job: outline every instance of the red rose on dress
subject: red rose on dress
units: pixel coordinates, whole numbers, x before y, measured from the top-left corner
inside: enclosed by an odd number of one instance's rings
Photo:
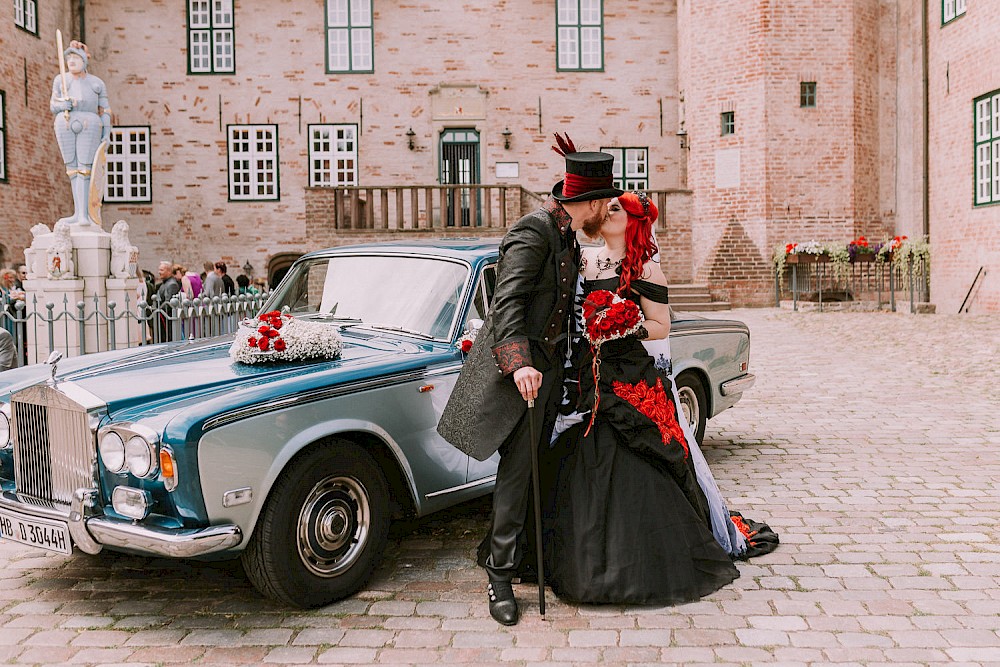
[[[273,347],[276,352],[283,352],[286,348],[286,344],[284,340],[280,338],[278,338],[273,341]]]

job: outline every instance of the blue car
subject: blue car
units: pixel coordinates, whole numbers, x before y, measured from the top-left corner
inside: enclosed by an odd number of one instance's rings
[[[297,261],[264,307],[336,329],[344,345],[339,358],[255,364],[235,363],[228,354],[234,336],[149,346],[60,360],[0,373],[0,538],[62,553],[114,551],[180,558],[241,557],[248,577],[262,593],[295,606],[314,607],[348,596],[362,587],[382,556],[390,522],[395,517],[424,515],[491,492],[498,460],[475,461],[443,441],[434,429],[463,364],[462,340],[486,315],[496,281],[497,240],[457,240],[347,246],[308,254]],[[686,412],[701,438],[705,419],[734,404],[754,380],[748,372],[749,332],[741,322],[679,317],[672,326],[674,366]]]

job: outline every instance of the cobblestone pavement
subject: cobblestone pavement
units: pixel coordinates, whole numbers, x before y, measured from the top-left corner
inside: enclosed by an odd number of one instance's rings
[[[61,557],[0,543],[0,662],[51,664],[376,664],[505,663],[522,665],[621,664],[731,664],[1000,665],[1000,405],[1000,318],[876,313],[795,313],[772,310],[734,310],[732,317],[746,320],[753,331],[751,365],[759,382],[738,406],[710,422],[704,450],[732,507],[769,522],[781,535],[782,545],[774,554],[740,565],[741,579],[699,602],[671,608],[576,607],[561,603],[550,593],[546,620],[539,619],[534,587],[516,586],[525,616],[516,628],[501,628],[487,616],[483,575],[473,564],[473,553],[490,507],[486,498],[413,523],[395,525],[385,563],[361,595],[317,611],[289,610],[261,598],[246,581],[237,563],[185,563],[113,555]]]

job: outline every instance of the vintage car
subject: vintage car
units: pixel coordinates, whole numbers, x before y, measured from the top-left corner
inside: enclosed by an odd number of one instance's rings
[[[0,538],[66,554],[109,550],[180,558],[241,557],[249,579],[264,594],[298,607],[318,606],[349,595],[362,587],[382,555],[392,517],[421,516],[491,492],[498,458],[479,462],[454,449],[434,429],[464,361],[460,340],[472,321],[484,319],[496,282],[497,240],[462,240],[347,246],[309,254],[298,260],[264,306],[337,329],[344,343],[338,359],[247,365],[230,360],[231,336],[98,353],[0,373]],[[675,371],[687,413],[700,438],[707,418],[735,404],[755,379],[747,371],[750,333],[742,322],[678,317],[671,332]]]

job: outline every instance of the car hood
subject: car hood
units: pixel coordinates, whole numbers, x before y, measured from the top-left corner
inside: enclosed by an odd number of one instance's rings
[[[174,412],[185,407],[200,406],[199,413],[211,412],[212,408],[225,409],[309,389],[416,369],[438,360],[444,362],[456,355],[454,348],[441,343],[425,343],[394,336],[344,332],[342,357],[332,360],[316,360],[248,365],[232,361],[228,354],[232,335],[197,342],[156,345],[74,358],[58,362],[57,381],[74,383],[107,404],[108,412],[116,421],[142,418],[147,420],[159,413]],[[0,401],[9,394],[48,378],[52,367],[40,364],[0,374]]]

